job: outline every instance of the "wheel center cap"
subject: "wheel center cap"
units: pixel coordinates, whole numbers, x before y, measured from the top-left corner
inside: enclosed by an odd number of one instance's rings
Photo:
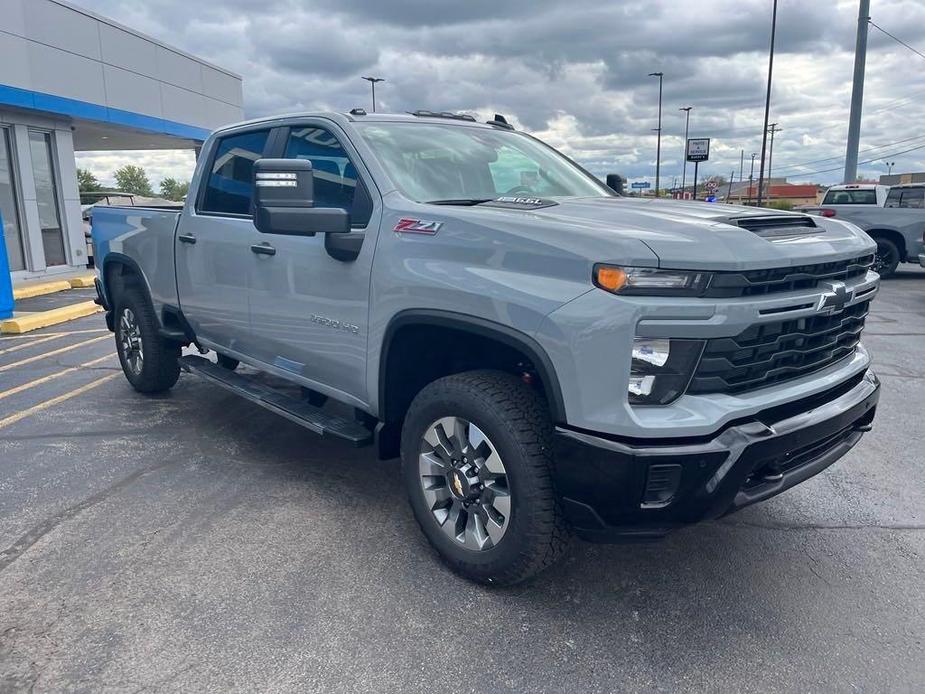
[[[471,484],[464,474],[459,469],[452,469],[447,475],[448,486],[455,497],[459,499],[465,499],[471,494]]]

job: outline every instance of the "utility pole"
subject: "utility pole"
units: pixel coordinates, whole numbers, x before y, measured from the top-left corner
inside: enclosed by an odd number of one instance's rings
[[[857,178],[857,168],[863,98],[868,32],[868,26],[870,18],[870,0],[860,0],[859,7],[852,93],[849,122],[844,179],[843,183],[853,183]]]
[[[740,185],[744,180],[744,148],[740,152],[740,162],[739,179]],[[741,204],[741,191],[739,197],[739,201]]]
[[[762,189],[764,177],[769,115],[771,92],[772,86],[773,64],[776,30],[777,4],[777,0],[773,0],[772,21],[769,57],[769,62],[767,86],[761,156],[758,190],[758,196],[757,205],[759,208],[762,204]]]
[[[772,166],[773,152],[775,133],[781,131],[776,122],[769,125],[770,141],[768,159],[768,190],[770,190],[770,182],[772,178]],[[769,193],[767,197],[771,197]]]
[[[365,76],[361,79],[363,79],[370,82],[372,91],[372,112],[376,112],[375,84],[379,82],[385,81],[385,79],[383,78]]]
[[[691,106],[679,108],[679,111],[683,111],[686,112],[686,118],[684,142],[683,166],[682,173],[682,198],[686,182],[687,147],[687,143],[689,134],[689,125]]]
[[[655,197],[659,197],[660,179],[660,150],[662,127],[662,96],[663,72],[648,73],[650,77],[658,77],[659,83],[658,112],[657,143],[656,179],[655,184]]]
[[[751,166],[749,179],[748,198],[748,204],[751,204],[752,200],[752,196],[754,176],[754,166],[757,153],[751,153]]]
[[[727,190],[726,201],[727,205],[729,203],[731,196],[732,186],[734,181],[735,175],[735,170],[733,169],[731,173]]]

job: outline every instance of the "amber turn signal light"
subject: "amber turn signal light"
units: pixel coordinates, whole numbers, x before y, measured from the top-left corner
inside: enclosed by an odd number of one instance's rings
[[[602,266],[595,267],[595,284],[603,289],[613,292],[620,290],[626,283],[627,277],[624,270],[616,267]]]

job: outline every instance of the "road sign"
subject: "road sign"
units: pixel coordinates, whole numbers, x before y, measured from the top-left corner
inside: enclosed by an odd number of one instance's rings
[[[715,194],[718,189],[718,183],[714,180],[708,180],[705,185],[706,190],[712,195]]]
[[[640,182],[634,182],[631,184],[631,188],[636,189],[649,189],[652,185],[647,181]]]
[[[692,162],[700,162],[709,160],[710,138],[693,138],[687,140],[687,161]]]

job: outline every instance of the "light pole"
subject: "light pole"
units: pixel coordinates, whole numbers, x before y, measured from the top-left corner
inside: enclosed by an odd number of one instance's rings
[[[892,175],[892,170],[896,163],[895,161],[893,162],[884,162],[888,167],[888,175]]]
[[[662,94],[663,72],[653,72],[648,75],[652,77],[658,77],[659,83],[658,116],[657,139],[657,153],[656,170],[655,193],[655,197],[659,197],[660,177],[660,150],[662,126]]]
[[[376,77],[365,76],[361,78],[371,83],[372,97],[372,112],[376,112],[375,84],[379,82],[385,81],[385,79]]]
[[[762,203],[762,189],[765,167],[765,159],[767,143],[769,113],[772,83],[773,65],[775,38],[776,32],[777,0],[773,0],[772,22],[770,43],[768,75],[766,97],[760,168],[758,190],[758,195],[757,206],[760,207]]]
[[[870,0],[860,0],[858,18],[851,104],[849,115],[848,133],[846,151],[844,183],[853,183],[857,178],[857,169],[862,111],[869,22],[870,22]]]
[[[748,197],[748,204],[751,204],[752,200],[752,196],[754,176],[754,163],[758,153],[751,153],[751,164],[749,180]]]
[[[689,125],[691,106],[679,108],[679,111],[683,111],[686,112],[685,134],[684,141],[684,149],[682,175],[682,198],[686,181],[687,148],[687,144],[689,132]]]

